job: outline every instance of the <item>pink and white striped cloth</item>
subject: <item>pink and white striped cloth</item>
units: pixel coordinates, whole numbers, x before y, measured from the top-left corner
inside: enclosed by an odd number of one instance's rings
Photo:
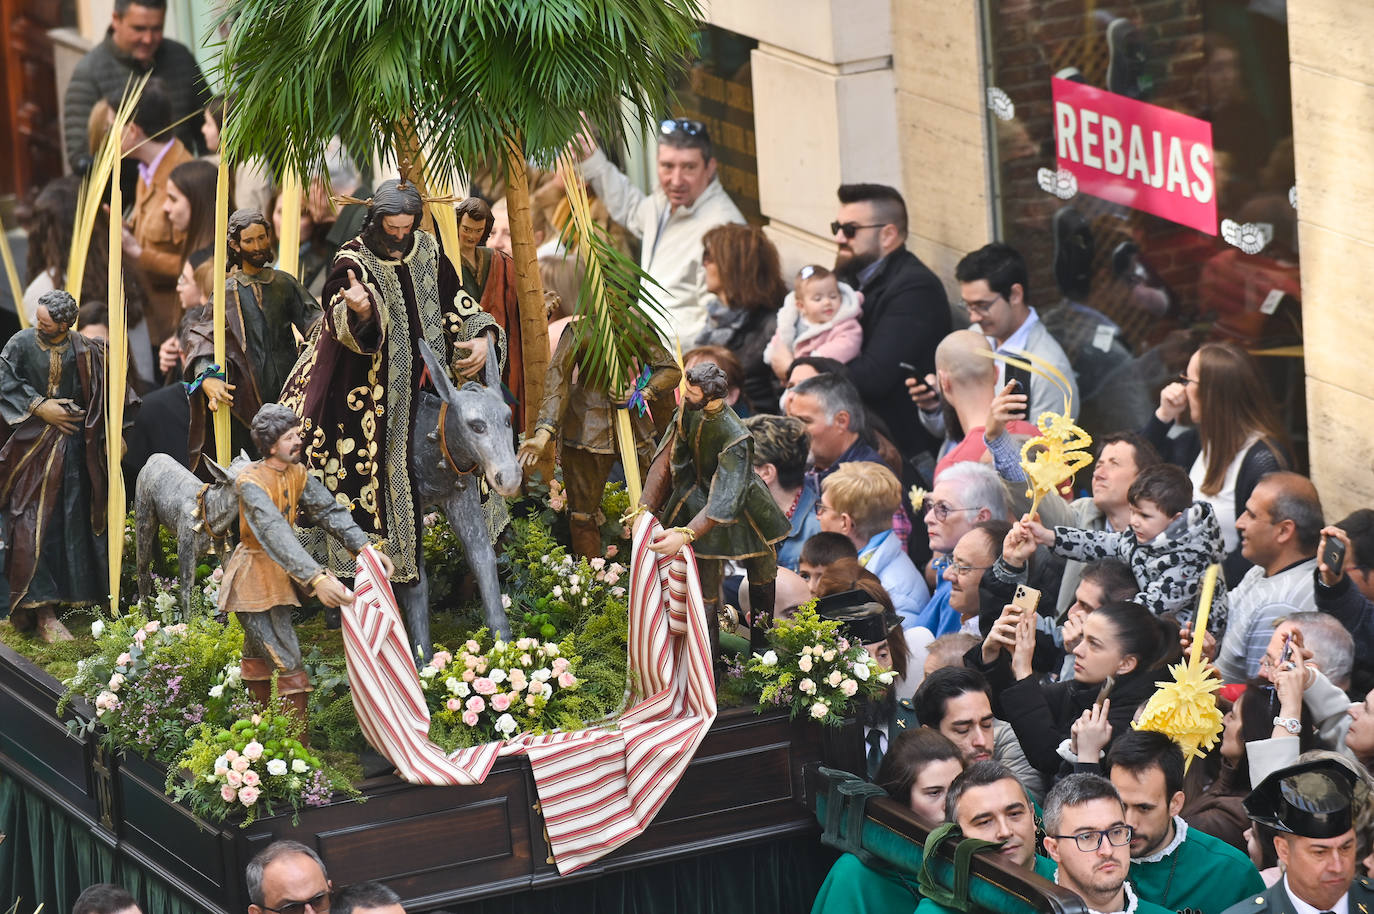
[[[629,594],[629,666],[635,690],[625,711],[614,724],[540,736],[525,735],[448,754],[427,739],[430,720],[395,597],[372,549],[359,554],[354,603],[343,611],[343,635],[354,706],[364,734],[372,746],[396,766],[398,776],[411,783],[429,785],[469,785],[483,782],[498,757],[525,754],[530,760],[551,847],[559,872],[566,874],[613,851],[642,832],[673,791],[717,713],[710,648],[697,569],[689,548],[673,559],[662,558],[646,548],[661,526],[647,513],[636,520],[631,559]]]

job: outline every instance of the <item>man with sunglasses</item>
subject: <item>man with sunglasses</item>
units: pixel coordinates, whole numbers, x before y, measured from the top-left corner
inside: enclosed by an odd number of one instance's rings
[[[1127,879],[1133,830],[1125,821],[1125,807],[1115,787],[1107,779],[1095,774],[1075,773],[1059,781],[1047,796],[1043,813],[1045,850],[1058,865],[1056,883],[1078,894],[1093,914],[1165,914],[1167,909],[1139,898]]]
[[[249,901],[248,914],[330,914],[333,888],[327,876],[325,865],[315,850],[300,842],[283,840],[272,843],[257,854],[247,865],[245,876]]]
[[[710,294],[705,290],[702,238],[710,228],[723,224],[746,222],[716,176],[717,166],[709,133],[701,122],[684,118],[668,118],[659,123],[657,159],[658,189],[647,195],[610,162],[588,131],[573,142],[573,154],[581,157],[582,175],[606,205],[612,218],[641,241],[640,265],[663,289],[653,290],[668,319],[656,316],[666,340],[679,339],[684,349],[691,346],[705,325]]]
[[[878,184],[848,184],[838,187],[839,211],[830,229],[837,246],[835,269],[844,280],[864,294],[862,318],[863,342],[859,355],[844,366],[867,407],[892,431],[893,442],[906,459],[934,449],[937,442],[920,424],[919,411],[906,392],[904,363],[915,367],[922,376],[934,369],[934,349],[951,328],[951,316],[944,288],[937,276],[905,247],[908,231],[908,216],[904,199],[895,188]]]

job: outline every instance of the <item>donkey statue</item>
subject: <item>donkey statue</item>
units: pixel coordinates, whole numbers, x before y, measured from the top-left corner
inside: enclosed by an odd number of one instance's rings
[[[439,396],[423,390],[418,394],[411,444],[412,474],[416,489],[416,508],[422,511],[438,506],[463,544],[466,557],[477,579],[487,627],[499,638],[510,639],[509,623],[501,601],[495,552],[486,524],[479,491],[481,479],[499,496],[515,496],[523,479],[513,446],[510,411],[501,394],[500,374],[494,347],[488,347],[484,386],[471,380],[455,388],[446,369],[423,339],[418,346]],[[432,656],[427,580],[422,549],[417,548],[418,579],[413,583],[397,585],[395,591],[405,617],[410,643],[418,647],[421,660],[427,662]]]
[[[224,560],[230,551],[229,535],[238,515],[238,499],[233,482],[250,460],[245,453],[235,457],[226,470],[206,457],[205,462],[214,481],[206,484],[168,454],[152,455],[138,476],[135,495],[136,549],[140,601],[151,596],[152,582],[150,568],[159,528],[166,527],[176,532],[178,547],[181,618],[189,618],[192,590],[195,585],[195,571],[198,560],[213,550]]]

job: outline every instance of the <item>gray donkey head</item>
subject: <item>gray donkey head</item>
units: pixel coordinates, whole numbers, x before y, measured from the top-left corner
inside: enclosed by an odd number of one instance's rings
[[[504,496],[512,496],[518,493],[523,476],[513,446],[510,409],[503,399],[495,345],[488,343],[484,385],[469,381],[457,389],[451,381],[448,372],[424,340],[420,340],[419,348],[439,396],[448,407],[441,435],[456,471],[475,465],[480,468],[490,488]]]
[[[222,536],[237,518],[239,506],[234,482],[243,469],[253,461],[245,452],[241,451],[225,469],[206,456],[202,459],[213,480],[205,494],[204,500],[206,516],[202,521],[207,524],[208,532],[215,536]]]

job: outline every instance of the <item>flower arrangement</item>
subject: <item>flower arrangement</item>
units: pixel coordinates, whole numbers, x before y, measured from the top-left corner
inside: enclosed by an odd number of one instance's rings
[[[179,801],[186,801],[196,814],[219,821],[239,812],[245,816],[241,828],[250,824],[261,815],[273,815],[278,806],[289,805],[297,817],[301,808],[327,805],[336,790],[357,796],[357,790],[300,742],[302,720],[279,704],[274,692],[272,709],[255,711],[222,729],[202,725],[198,736],[168,773],[166,790]]]
[[[190,743],[190,733],[197,725],[234,715],[250,700],[238,681],[237,663],[242,650],[242,632],[236,624],[225,626],[206,616],[170,625],[133,611],[115,620],[98,619],[91,625],[97,651],[78,663],[75,675],[65,682],[68,690],[59,706],[59,712],[76,696],[85,697],[96,709],[93,719],[68,723],[74,731],[92,731],[98,723],[105,731],[104,741],[113,748],[131,749],[149,758],[171,764]]]
[[[513,617],[528,634],[547,640],[570,628],[576,619],[599,610],[611,601],[625,606],[626,590],[621,581],[629,575],[625,565],[602,557],[575,560],[555,538],[547,527],[537,522],[523,521],[515,525],[515,541],[507,552],[511,557],[508,592],[502,599],[506,608],[520,610]]]
[[[561,700],[581,685],[574,671],[574,662],[580,658],[566,656],[572,643],[559,644],[526,637],[507,642],[498,639],[487,645],[488,633],[483,629],[453,652],[440,649],[420,672],[421,687],[431,714],[431,738],[446,748],[512,738],[520,732],[545,733],[559,727],[558,708]]]
[[[770,648],[765,652],[737,662],[731,671],[745,680],[746,688],[758,693],[758,711],[771,707],[787,707],[793,719],[803,714],[826,725],[839,726],[849,703],[856,698],[876,697],[894,681],[895,674],[879,665],[860,644],[852,644],[840,634],[841,622],[819,618],[813,603],[798,608],[791,618],[779,618],[767,634]]]

